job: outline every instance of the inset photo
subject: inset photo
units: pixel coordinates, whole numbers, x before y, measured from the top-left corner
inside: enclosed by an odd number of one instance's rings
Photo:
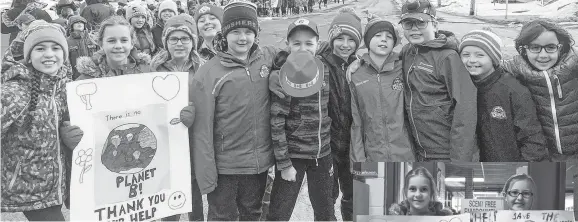
[[[556,221],[574,221],[574,206],[578,199],[573,192],[578,186],[576,181],[577,163],[553,163],[549,162],[539,163],[513,162],[485,163],[409,162],[366,162],[354,164],[353,169],[354,214],[357,221],[422,221],[423,217],[427,216],[438,221],[470,220],[474,222],[513,221],[548,221],[547,216],[559,218]]]

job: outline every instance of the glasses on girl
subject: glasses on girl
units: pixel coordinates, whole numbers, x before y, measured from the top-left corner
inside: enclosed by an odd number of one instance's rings
[[[407,30],[411,30],[412,29],[414,25],[419,29],[423,29],[427,28],[428,24],[431,21],[423,21],[409,20],[405,20],[407,21],[402,21],[401,24],[403,28],[403,29]]]
[[[189,37],[184,37],[180,38],[174,37],[172,37],[168,39],[168,43],[173,45],[177,44],[178,40],[179,41],[183,44],[187,44],[191,42],[192,39]]]
[[[533,193],[528,191],[518,192],[520,191],[513,190],[512,191],[508,191],[507,194],[512,197],[519,197],[517,196],[521,195],[525,198],[529,198],[529,197],[533,196]]]
[[[533,53],[540,53],[542,50],[543,49],[548,53],[554,53],[558,51],[562,46],[561,44],[549,44],[545,46],[543,46],[535,44],[529,44],[531,45],[527,45],[523,46],[524,48]]]

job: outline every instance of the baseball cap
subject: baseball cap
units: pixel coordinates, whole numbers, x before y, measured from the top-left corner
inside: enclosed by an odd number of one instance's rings
[[[296,20],[289,25],[287,33],[287,39],[291,35],[295,28],[299,27],[300,26],[307,27],[311,30],[319,37],[319,33],[318,28],[316,23],[306,18],[300,18]]]
[[[310,52],[299,51],[297,52],[293,52],[288,56],[286,61],[280,70],[279,80],[282,88],[287,94],[293,97],[305,97],[310,96],[316,93],[321,89],[324,79],[324,65],[319,59],[314,57]]]
[[[429,0],[407,0],[402,6],[402,14],[400,22],[407,19],[414,19],[422,21],[430,21],[436,18],[436,10],[431,4]]]

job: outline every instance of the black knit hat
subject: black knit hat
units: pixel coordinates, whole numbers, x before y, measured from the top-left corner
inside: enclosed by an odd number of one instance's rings
[[[369,48],[369,45],[371,40],[377,33],[385,31],[390,32],[393,37],[394,41],[394,45],[395,47],[398,43],[398,34],[393,24],[392,23],[385,20],[378,18],[376,18],[372,20],[366,25],[364,36],[363,34],[364,42],[365,46]]]
[[[234,29],[239,28],[246,28],[251,29],[258,36],[258,30],[257,9],[256,5],[250,2],[239,1],[230,3],[225,6],[224,11],[222,25],[222,34],[226,37],[228,33]]]

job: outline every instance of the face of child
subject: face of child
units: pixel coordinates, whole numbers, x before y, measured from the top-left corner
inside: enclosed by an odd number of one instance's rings
[[[432,21],[421,22],[423,21],[412,19],[407,19],[401,22],[404,29],[404,34],[406,38],[412,44],[418,44],[435,39],[435,33],[437,30],[437,24]]]
[[[318,36],[313,32],[309,30],[296,30],[289,36],[288,41],[287,43],[289,47],[291,52],[305,51],[310,52],[314,56],[316,52],[318,47]]]
[[[161,19],[166,22],[169,19],[174,16],[175,16],[175,12],[174,12],[171,10],[163,10],[160,15]]]
[[[558,61],[559,55],[560,50],[559,49],[552,53],[546,52],[546,49],[541,48],[539,52],[532,52],[528,49],[526,49],[527,57],[529,61],[533,66],[542,71],[546,70],[554,66],[557,61]],[[528,45],[529,48],[536,47],[552,45],[558,45],[559,41],[555,33],[551,31],[545,31]]]
[[[125,61],[128,57],[133,47],[131,40],[130,28],[127,26],[119,25],[112,26],[106,27],[103,33],[102,47],[107,57],[110,61],[121,63]]]
[[[385,56],[389,55],[392,51],[394,47],[394,39],[393,35],[389,32],[384,31],[378,33],[374,35],[370,41],[369,45],[369,49],[370,53],[380,56]]]
[[[532,206],[533,198],[532,190],[533,188],[531,183],[527,180],[519,180],[511,183],[510,188],[506,193],[506,200],[508,209],[513,210],[530,210]]]
[[[342,58],[347,58],[354,53],[355,53],[356,46],[356,42],[354,40],[351,36],[344,34],[340,34],[333,42],[333,53],[338,56]]]
[[[173,59],[187,59],[193,47],[193,44],[192,39],[186,32],[182,31],[173,31],[167,39],[167,47],[170,54]]]
[[[64,60],[64,52],[62,47],[58,44],[54,42],[41,42],[33,47],[30,56],[30,61],[35,69],[40,72],[51,76],[55,76],[58,72],[58,70],[62,67]]]
[[[228,33],[226,37],[228,45],[228,51],[234,56],[238,58],[246,59],[247,56],[255,40],[255,33],[251,29],[245,28],[236,28]]]
[[[72,26],[73,31],[84,31],[84,23],[80,22],[76,22],[78,23],[74,23]]]
[[[211,37],[215,36],[217,32],[221,30],[221,23],[218,19],[218,18],[211,14],[207,14],[200,16],[197,22],[198,27],[200,34],[203,38]]]
[[[131,25],[135,28],[139,29],[143,27],[145,24],[146,19],[145,16],[136,16],[130,19],[130,21]]]
[[[429,185],[429,182],[427,178],[423,176],[414,176],[409,179],[407,194],[408,202],[409,200],[411,211],[418,214],[421,212],[427,212],[429,205],[431,199],[432,189]]]
[[[462,51],[460,55],[463,63],[466,67],[469,72],[471,76],[483,76],[491,73],[495,71],[492,61],[490,57],[485,51],[480,48],[476,46],[465,46]]]

